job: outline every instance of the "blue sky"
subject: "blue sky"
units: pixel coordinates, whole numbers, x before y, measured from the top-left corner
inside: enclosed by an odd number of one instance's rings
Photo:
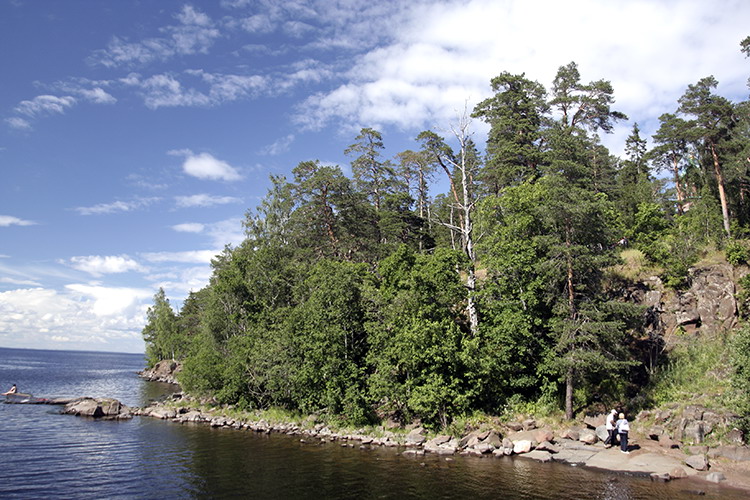
[[[750,1],[508,1],[494,0],[430,1],[290,0],[160,1],[132,0],[5,0],[0,3],[0,297],[0,347],[14,347],[142,352],[145,311],[160,286],[176,307],[189,291],[204,287],[210,275],[210,258],[228,244],[236,245],[243,237],[241,221],[266,193],[269,174],[289,174],[299,161],[317,159],[349,170],[349,159],[342,153],[363,126],[382,131],[388,156],[416,145],[412,138],[429,128],[446,136],[462,111],[490,95],[489,80],[503,71],[522,73],[548,87],[558,67],[576,60],[584,80],[609,79],[614,84],[617,107],[632,119],[602,141],[618,155],[635,120],[648,136],[661,113],[673,111],[686,86],[712,74],[720,81],[719,93],[733,100],[747,99],[750,64],[739,51],[739,42],[750,33]],[[487,127],[476,121],[472,127],[476,142],[483,146]]]

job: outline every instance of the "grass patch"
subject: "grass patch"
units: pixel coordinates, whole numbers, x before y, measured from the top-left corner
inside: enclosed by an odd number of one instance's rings
[[[651,276],[660,274],[662,270],[650,262],[640,250],[633,248],[629,248],[621,251],[620,256],[622,263],[611,267],[610,272],[616,276],[629,281],[641,281]]]
[[[730,374],[729,349],[723,334],[710,338],[686,336],[670,351],[665,364],[658,369],[647,390],[651,405],[656,407],[672,403],[689,402],[689,404],[699,404],[709,408],[720,408],[724,406],[724,396],[730,391]]]

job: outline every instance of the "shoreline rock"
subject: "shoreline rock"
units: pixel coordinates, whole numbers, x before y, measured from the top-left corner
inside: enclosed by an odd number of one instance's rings
[[[140,371],[138,375],[147,380],[178,385],[177,375],[182,369],[182,364],[174,360],[161,360],[155,364],[153,368]]]
[[[548,429],[537,429],[535,425],[520,426],[523,430],[503,432],[495,429],[474,430],[459,438],[442,434],[431,438],[427,431],[418,425],[406,433],[397,433],[382,426],[374,436],[363,429],[352,432],[335,432],[325,425],[310,419],[302,423],[273,423],[261,418],[255,419],[248,415],[241,418],[229,416],[223,408],[204,409],[190,405],[190,400],[177,393],[169,401],[157,402],[143,408],[130,408],[111,398],[78,398],[66,404],[61,413],[107,420],[129,419],[135,416],[150,417],[182,424],[196,424],[268,434],[277,433],[300,437],[300,443],[315,444],[337,442],[346,447],[359,447],[362,451],[382,446],[397,449],[405,456],[422,456],[426,454],[449,457],[456,454],[479,457],[507,457],[549,462],[555,462],[605,471],[649,477],[653,480],[666,481],[689,477],[750,491],[750,481],[737,480],[738,475],[718,466],[718,461],[736,458],[735,464],[750,461],[750,448],[745,446],[689,447],[690,455],[678,449],[664,448],[646,436],[642,439],[631,439],[631,453],[623,454],[618,447],[606,447],[591,429],[566,429],[558,432]],[[180,399],[189,404],[179,407],[172,404]]]

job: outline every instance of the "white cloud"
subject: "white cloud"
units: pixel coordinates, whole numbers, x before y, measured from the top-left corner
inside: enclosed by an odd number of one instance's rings
[[[216,247],[222,248],[227,245],[237,246],[244,241],[246,237],[242,223],[243,219],[239,218],[232,218],[215,223],[209,226],[206,231],[212,240],[212,244]]]
[[[175,252],[151,252],[140,254],[146,261],[154,263],[166,263],[170,262],[177,263],[202,264],[209,264],[213,258],[222,251],[218,249],[216,250],[202,250]]]
[[[117,99],[105,91],[101,88],[97,87],[92,89],[80,89],[79,92],[85,99],[96,104],[113,104],[117,102]]]
[[[20,130],[29,130],[32,128],[31,124],[28,120],[18,117],[10,117],[5,119],[5,122],[12,128]]]
[[[172,226],[172,229],[178,232],[197,233],[201,233],[204,229],[206,225],[199,223],[183,223]]]
[[[143,272],[145,271],[144,267],[127,255],[121,255],[117,256],[75,256],[70,258],[69,265],[78,270],[83,271],[98,277],[106,274],[123,273],[132,271]]]
[[[279,139],[273,143],[261,149],[261,154],[265,155],[274,156],[287,152],[295,139],[295,134],[290,134],[286,136]]]
[[[74,292],[77,296],[87,298],[91,300],[90,305],[93,314],[100,317],[122,314],[126,311],[132,310],[139,300],[143,301],[153,296],[153,291],[148,289],[119,288],[78,284],[66,285],[66,289]]]
[[[42,285],[36,281],[32,280],[18,279],[8,277],[0,278],[0,283],[8,284],[16,286],[41,287]]]
[[[139,74],[131,74],[120,82],[128,86],[135,87],[141,92],[145,105],[152,110],[164,107],[211,107],[242,99],[257,97],[266,92],[274,92],[281,86],[276,84],[268,77],[254,74],[248,75],[234,74],[212,73],[201,70],[187,70],[180,74],[168,73],[156,74],[144,79]]]
[[[160,200],[160,198],[153,197],[151,198],[140,198],[129,201],[117,201],[110,203],[96,205],[89,207],[77,207],[73,209],[81,215],[97,215],[110,214],[120,212],[128,212],[144,208]]]
[[[196,291],[201,289],[208,285],[212,272],[211,266],[206,265],[194,266],[180,269],[166,275],[155,277],[159,279],[155,286],[160,287],[167,291],[169,296],[180,299],[186,297],[190,291]]]
[[[162,28],[163,37],[153,37],[137,42],[129,42],[125,39],[118,37],[113,37],[106,49],[98,50],[93,53],[90,59],[93,63],[98,64],[111,68],[124,65],[145,64],[157,61],[163,61],[176,56],[206,53],[220,35],[219,31],[208,16],[189,5],[185,5],[175,16],[179,23]]]
[[[145,313],[155,290],[101,287],[75,284],[67,287],[61,292],[46,288],[25,288],[0,292],[0,339],[6,347],[43,346],[47,348],[92,349],[115,351],[143,352],[143,342],[140,333],[145,323]]]
[[[665,111],[673,110],[686,86],[711,73],[720,81],[719,91],[744,100],[747,65],[739,51],[739,41],[747,35],[747,20],[750,16],[750,2],[727,1],[720,10],[710,3],[694,0],[675,3],[668,0],[619,3],[582,0],[537,2],[482,0],[435,2],[414,2],[411,7],[380,18],[384,43],[368,47],[361,57],[352,57],[350,66],[342,68],[341,85],[309,96],[298,108],[296,122],[306,127],[319,128],[332,124],[351,131],[363,126],[394,126],[409,130],[434,127],[455,121],[455,110],[468,100],[470,106],[490,95],[490,79],[503,71],[522,73],[550,88],[556,69],[572,60],[578,63],[584,81],[611,79],[617,100],[614,108],[628,114],[633,121],[653,120]],[[347,16],[332,6],[328,12],[330,25],[338,27]],[[342,38],[358,39],[361,34],[341,27]]]
[[[71,96],[65,96],[61,97],[50,95],[40,95],[31,100],[26,100],[22,101],[16,106],[15,111],[20,114],[33,118],[38,116],[52,114],[63,114],[67,108],[69,108],[76,104],[76,99]]]
[[[208,207],[218,205],[237,203],[241,203],[243,201],[239,198],[228,196],[214,196],[207,194],[195,194],[197,195],[181,196],[176,196],[175,198],[176,204],[178,208],[201,207]]]
[[[200,179],[234,181],[243,179],[238,170],[227,163],[214,157],[208,153],[191,154],[185,160],[182,167],[184,172],[189,175]]]
[[[0,227],[8,227],[14,225],[23,226],[27,226],[34,225],[37,223],[32,221],[28,220],[21,219],[17,217],[5,215],[0,215]]]

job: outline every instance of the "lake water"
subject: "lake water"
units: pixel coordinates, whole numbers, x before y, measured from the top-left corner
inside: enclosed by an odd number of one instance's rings
[[[143,417],[125,421],[102,421],[60,414],[57,406],[13,404],[0,404],[0,475],[0,498],[144,499],[183,498],[320,499],[423,499],[503,498],[508,499],[696,499],[696,489],[706,493],[701,498],[744,499],[747,495],[706,483],[683,480],[666,483],[653,483],[647,478],[593,471],[554,463],[542,464],[525,459],[429,456],[407,458],[393,449],[362,450],[342,447],[340,443],[312,444],[301,443],[299,437],[225,429],[193,424],[182,425]],[[143,355],[81,352],[0,349],[0,387],[4,390],[15,382],[20,390],[41,397],[113,397],[130,406],[141,406],[164,393],[169,386],[143,381],[135,373],[144,367]]]

